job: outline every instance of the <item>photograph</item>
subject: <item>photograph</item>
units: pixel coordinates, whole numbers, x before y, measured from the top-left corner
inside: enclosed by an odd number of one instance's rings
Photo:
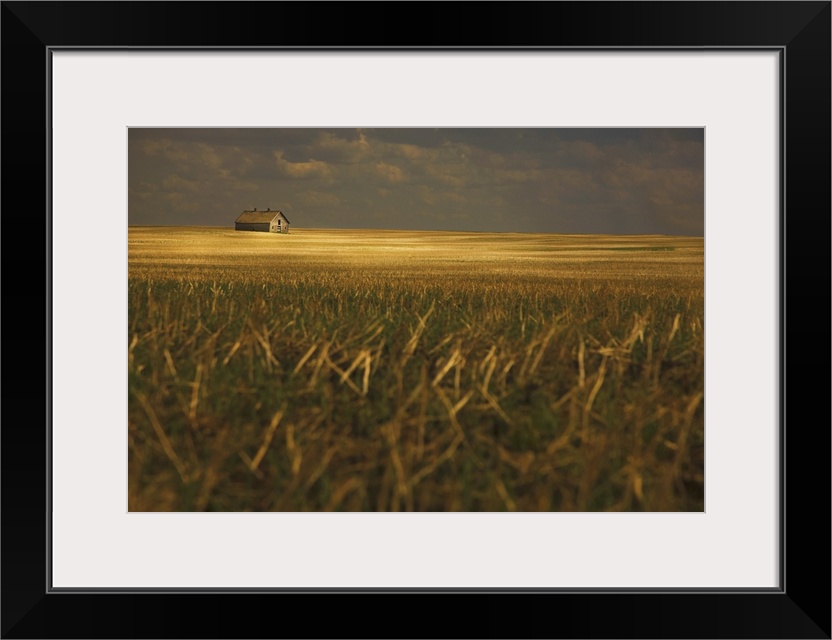
[[[130,127],[128,134],[128,507],[133,512],[705,512],[705,127],[571,128],[168,128]]]

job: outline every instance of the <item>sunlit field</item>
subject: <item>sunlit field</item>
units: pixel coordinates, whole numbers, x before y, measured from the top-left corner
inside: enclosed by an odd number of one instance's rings
[[[657,236],[599,236],[294,229],[282,235],[213,228],[133,227],[129,229],[128,344],[129,507],[130,511],[703,511],[704,500],[704,239]]]

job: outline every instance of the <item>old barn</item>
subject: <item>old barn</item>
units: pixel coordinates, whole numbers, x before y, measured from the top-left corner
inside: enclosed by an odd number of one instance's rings
[[[272,211],[269,209],[258,211],[256,208],[252,210],[246,210],[242,212],[235,222],[235,230],[268,232],[275,233],[288,233],[290,222],[281,211]]]

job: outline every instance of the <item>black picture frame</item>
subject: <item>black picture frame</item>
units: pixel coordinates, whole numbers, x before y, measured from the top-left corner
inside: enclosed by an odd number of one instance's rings
[[[830,293],[830,2],[749,2],[358,3],[196,2],[2,2],[2,208],[8,232],[2,237],[3,360],[1,550],[2,638],[231,637],[468,636],[610,638],[830,638],[830,409],[829,405]],[[703,50],[769,49],[779,52],[781,76],[781,184],[780,251],[781,535],[780,588],[769,590],[466,590],[257,591],[153,592],[95,590],[59,593],[50,588],[48,542],[50,522],[50,467],[49,444],[51,381],[49,368],[51,328],[49,274],[51,219],[49,125],[50,51],[68,47],[89,49],[160,48],[360,48],[525,49],[530,47],[653,51],[680,48]],[[321,615],[306,619],[301,604],[315,606]],[[386,619],[401,621],[394,629]]]

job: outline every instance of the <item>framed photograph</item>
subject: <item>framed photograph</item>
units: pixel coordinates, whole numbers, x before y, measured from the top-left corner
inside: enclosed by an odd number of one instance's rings
[[[829,352],[829,276],[830,198],[830,2],[477,4],[474,21],[453,19],[454,4],[405,4],[413,29],[393,41],[368,26],[380,5],[273,3],[5,3],[2,8],[4,205],[24,208],[44,234],[33,244],[7,229],[4,258],[7,413],[3,433],[3,637],[251,637],[255,635],[346,636],[339,613],[356,613],[355,595],[381,595],[409,621],[407,635],[436,636],[435,625],[411,610],[427,594],[443,608],[470,606],[465,635],[601,637],[830,637],[828,370],[819,368]],[[261,612],[302,594],[326,598],[332,623],[297,621],[277,633]],[[507,614],[498,622],[475,614],[496,596]],[[151,601],[180,621],[174,629],[144,611]]]
[[[704,513],[705,128],[545,128],[497,127],[319,128],[141,128],[128,129],[128,414],[128,504],[130,512],[455,513],[475,514],[628,512]],[[272,199],[271,206],[234,208],[250,199]]]

